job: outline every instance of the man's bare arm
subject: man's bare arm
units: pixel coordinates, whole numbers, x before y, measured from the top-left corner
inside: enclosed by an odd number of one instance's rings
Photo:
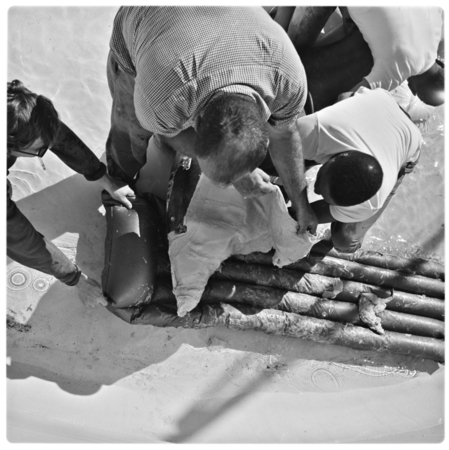
[[[269,150],[272,161],[281,179],[297,215],[298,229],[299,234],[308,231],[312,233],[316,233],[317,223],[317,219],[313,211],[310,206],[307,196],[307,185],[304,172],[304,163],[301,139],[295,123],[284,130],[279,131],[269,126],[269,133],[270,139]]]

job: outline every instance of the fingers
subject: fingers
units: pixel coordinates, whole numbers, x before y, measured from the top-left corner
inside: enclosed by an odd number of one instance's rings
[[[318,225],[317,221],[316,221],[302,222],[298,221],[297,234],[299,235],[303,234],[307,232],[313,235],[316,235]]]
[[[132,209],[132,203],[130,202],[126,196],[124,196],[118,199],[128,210]]]
[[[276,187],[271,183],[270,176],[263,171],[257,168],[256,183],[254,187],[254,192],[256,192],[258,196],[267,194],[275,191]]]
[[[99,283],[95,279],[88,277],[86,274],[82,273],[80,279],[76,287],[78,291],[78,295],[81,301],[86,307],[93,308],[98,305],[107,306],[108,302],[103,294],[102,289]]]
[[[255,173],[262,178],[262,180],[266,182],[270,182],[270,177],[267,173],[262,170],[258,168],[253,172]]]
[[[313,224],[315,225],[309,225],[311,226],[307,227],[307,231],[313,235],[316,235],[317,229],[317,224]]]
[[[316,236],[317,227],[307,227],[309,228],[302,227],[298,227],[297,230],[297,234],[300,235],[307,233],[308,233],[311,235]]]
[[[99,305],[106,307],[108,303],[107,299],[103,296],[96,296],[92,291],[91,295],[87,294],[87,298],[82,299],[82,303],[86,306],[90,308],[94,308]]]
[[[111,194],[112,197],[121,203],[128,209],[132,209],[132,204],[128,197],[135,197],[134,191],[130,188],[126,190],[121,189]]]
[[[273,192],[277,189],[274,185],[270,184],[264,184],[262,185],[256,186],[251,190],[246,190],[244,193],[240,192],[244,198],[245,198],[259,197]]]
[[[256,170],[246,177],[241,179],[233,185],[244,198],[257,197],[265,195],[276,191],[276,186],[272,184],[270,180],[270,176],[260,169],[256,169]]]
[[[107,190],[112,197],[113,198],[121,203],[128,209],[132,209],[132,204],[128,197],[136,197],[135,192],[127,185],[115,180],[111,179],[109,184],[106,190]]]
[[[124,206],[128,209],[132,209],[132,204],[128,198],[126,197],[135,197],[135,193],[134,192],[129,186],[125,186],[125,187],[123,190],[123,199],[121,200]]]
[[[98,299],[98,304],[102,305],[103,306],[107,306],[108,304],[108,302],[104,296],[102,296],[102,297]]]
[[[266,187],[265,188],[265,192],[268,193],[275,192],[276,190],[276,186],[271,183],[267,183]]]
[[[99,297],[95,298],[92,298],[83,302],[85,306],[89,307],[90,308],[94,308],[99,305],[106,307],[108,304],[107,300],[103,297]]]

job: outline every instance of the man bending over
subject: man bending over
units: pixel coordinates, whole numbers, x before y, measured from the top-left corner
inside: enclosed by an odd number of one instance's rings
[[[108,79],[113,101],[110,133],[107,144],[108,170],[111,176],[130,183],[145,163],[148,140],[155,133],[167,151],[198,158],[200,166],[205,175],[218,183],[233,184],[244,196],[264,194],[273,191],[268,175],[257,167],[269,153],[296,210],[299,232],[316,231],[317,221],[307,201],[302,155],[295,121],[304,114],[303,109],[307,94],[307,83],[303,66],[291,41],[285,32],[263,8],[197,7],[165,7],[121,7],[114,19],[108,64]]]
[[[333,245],[340,252],[353,252],[360,248],[366,233],[384,211],[406,173],[410,172],[418,160],[422,139],[420,131],[407,115],[397,104],[389,92],[382,89],[370,90],[362,87],[353,96],[298,120],[297,125],[305,159],[314,161],[322,166],[318,171],[315,183],[315,192],[324,198],[311,204],[320,224],[332,222],[331,228]]]

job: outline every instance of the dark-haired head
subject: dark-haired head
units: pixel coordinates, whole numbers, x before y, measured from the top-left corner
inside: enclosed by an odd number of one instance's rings
[[[58,114],[51,101],[42,95],[38,95],[28,90],[18,79],[7,83],[7,142],[8,148],[25,149],[31,145],[40,137],[44,145],[51,146],[56,139],[60,126]]]
[[[323,165],[318,172],[315,184],[315,192],[323,197],[329,204],[341,206],[351,206],[359,204],[373,197],[381,187],[383,179],[383,172],[379,163],[373,156],[357,151],[346,151],[338,154],[334,156]]]
[[[244,95],[223,93],[215,96],[211,99],[202,117],[199,121],[197,129],[196,154],[201,168],[205,175],[218,184],[228,185],[234,182],[246,174],[251,172],[259,166],[267,154],[268,140],[268,128],[260,107],[249,97]]]

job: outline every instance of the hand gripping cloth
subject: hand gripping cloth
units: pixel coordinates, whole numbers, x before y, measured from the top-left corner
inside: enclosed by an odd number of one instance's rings
[[[210,276],[218,269],[223,261],[233,254],[246,255],[256,251],[266,252],[274,248],[273,264],[280,268],[306,256],[317,239],[309,233],[297,235],[297,223],[290,215],[280,189],[276,186],[276,191],[257,198],[245,198],[232,186],[225,188],[216,186],[205,176],[201,175],[184,219],[185,233],[177,234],[173,231],[169,233],[169,254],[171,266],[173,289],[177,302],[177,311],[180,318],[193,309],[199,302]]]

